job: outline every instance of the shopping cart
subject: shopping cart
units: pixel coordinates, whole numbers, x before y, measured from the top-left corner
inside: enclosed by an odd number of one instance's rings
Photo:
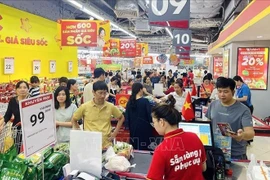
[[[20,122],[14,126],[11,126],[14,124],[11,122],[9,122],[5,124],[2,130],[0,130],[0,153],[3,154],[5,153],[14,145],[18,151],[18,153],[21,152],[22,148],[22,135],[21,124]]]

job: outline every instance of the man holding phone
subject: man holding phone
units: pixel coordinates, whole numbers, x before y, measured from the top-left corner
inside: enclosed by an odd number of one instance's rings
[[[215,132],[218,123],[227,123],[231,126],[233,133],[229,133],[229,136],[232,137],[231,158],[234,159],[247,159],[246,152],[247,141],[253,139],[255,133],[253,127],[252,117],[249,109],[244,105],[240,102],[235,100],[234,98],[235,89],[236,85],[233,79],[223,77],[219,77],[217,81],[216,86],[217,87],[219,100],[213,101],[210,105],[206,114],[206,117],[212,121],[213,127],[213,131]]]

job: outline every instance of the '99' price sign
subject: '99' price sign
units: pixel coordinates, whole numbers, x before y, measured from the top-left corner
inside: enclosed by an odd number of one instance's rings
[[[24,153],[26,157],[28,157],[33,154],[40,151],[45,148],[56,142],[56,128],[54,108],[53,94],[47,94],[21,101],[19,102],[21,116],[22,132],[24,149]]]

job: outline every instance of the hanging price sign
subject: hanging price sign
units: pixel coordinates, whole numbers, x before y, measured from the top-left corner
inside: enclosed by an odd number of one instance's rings
[[[4,74],[13,74],[14,72],[14,58],[12,57],[7,57],[5,58],[4,59]]]
[[[19,102],[20,111],[21,117],[22,128],[22,132],[24,152],[25,156],[28,157],[33,154],[47,147],[56,142],[56,132],[55,113],[53,97],[53,94],[46,94],[40,96],[24,100]]]
[[[50,73],[55,73],[56,71],[56,61],[52,60],[50,62]]]
[[[73,70],[73,63],[74,62],[70,61],[68,63],[68,72],[72,72]]]
[[[223,58],[221,57],[215,57],[217,56],[213,57],[213,67],[214,65],[213,69],[214,75],[214,79],[218,79],[216,78],[223,76]]]
[[[136,55],[136,40],[134,39],[121,39],[120,42],[120,56],[123,57],[135,57]]]
[[[246,84],[252,89],[267,89],[268,66],[268,64],[269,48],[258,48],[254,47],[250,48],[244,48],[240,47],[242,48],[238,48],[238,63],[237,74],[242,77]]]
[[[40,74],[41,68],[41,61],[39,60],[34,60],[33,63],[33,74]]]

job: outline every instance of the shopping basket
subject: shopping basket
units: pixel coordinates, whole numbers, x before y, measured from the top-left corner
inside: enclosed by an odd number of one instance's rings
[[[21,124],[20,122],[14,126],[13,125],[12,127],[13,123],[9,121],[3,128],[0,132],[0,153],[3,154],[7,152],[14,144],[15,146],[18,151],[18,153],[21,152],[22,144],[22,132],[21,127],[20,129]]]

